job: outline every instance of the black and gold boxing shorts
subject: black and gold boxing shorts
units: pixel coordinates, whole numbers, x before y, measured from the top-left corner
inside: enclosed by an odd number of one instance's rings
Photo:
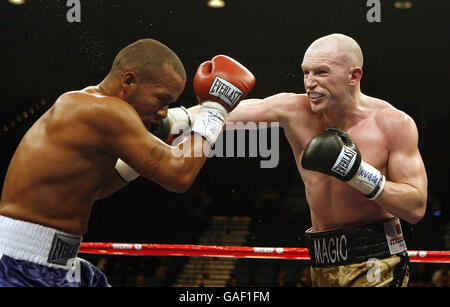
[[[406,287],[409,279],[409,259],[406,246],[399,219],[395,217],[388,220],[362,226],[358,226],[328,231],[314,232],[312,228],[306,232],[305,237],[311,260],[311,273],[312,285],[318,287]]]

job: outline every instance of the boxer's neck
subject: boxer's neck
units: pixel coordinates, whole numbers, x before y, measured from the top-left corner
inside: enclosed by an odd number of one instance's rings
[[[119,97],[120,93],[120,83],[107,76],[101,83],[97,85],[98,88],[101,93],[107,96]]]
[[[366,111],[364,95],[358,92],[341,101],[332,108],[324,112],[323,117],[329,126],[337,127],[346,130],[355,125],[363,119],[368,117],[368,115]]]

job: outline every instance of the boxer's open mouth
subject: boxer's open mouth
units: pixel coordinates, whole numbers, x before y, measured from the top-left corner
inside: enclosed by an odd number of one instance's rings
[[[320,102],[321,98],[325,95],[318,93],[314,92],[310,92],[312,93],[309,93],[309,97],[311,102],[316,103]]]

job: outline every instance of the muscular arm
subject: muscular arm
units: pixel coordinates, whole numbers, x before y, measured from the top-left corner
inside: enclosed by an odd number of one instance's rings
[[[268,123],[270,128],[270,123],[279,123],[282,128],[287,122],[290,110],[295,104],[295,100],[299,99],[300,95],[289,93],[281,93],[262,99],[248,99],[244,100],[229,114],[225,128],[226,129],[234,129],[232,123],[241,122],[245,124],[250,122],[259,123]]]
[[[121,159],[143,176],[159,184],[167,190],[182,193],[189,188],[206,160],[209,148],[204,139],[197,135],[188,137],[184,142],[174,147],[169,146],[148,132],[134,109],[120,99],[108,98],[112,101],[107,103],[107,107],[101,110],[103,114],[90,119],[90,123],[98,134],[102,147],[110,154]],[[105,187],[101,194],[111,187]],[[116,190],[123,186],[116,185]]]
[[[425,213],[427,196],[427,178],[425,168],[418,147],[418,134],[416,126],[413,120],[405,114],[402,114],[400,118],[391,119],[394,124],[387,124],[389,129],[387,133],[389,145],[389,156],[387,172],[387,180],[384,189],[380,195],[375,201],[379,205],[391,213],[405,220],[410,223],[415,224],[421,220]],[[387,116],[386,120],[390,120]]]

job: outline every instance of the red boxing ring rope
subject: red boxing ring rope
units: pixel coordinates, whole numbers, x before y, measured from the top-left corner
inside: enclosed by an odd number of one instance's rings
[[[255,247],[233,246],[217,246],[195,245],[165,244],[116,243],[102,243],[82,243],[79,252],[81,253],[119,255],[147,255],[170,256],[189,256],[212,257],[260,258],[265,259],[291,259],[310,260],[308,249],[304,248],[276,247]],[[450,251],[408,251],[411,262],[435,263],[450,263]]]

